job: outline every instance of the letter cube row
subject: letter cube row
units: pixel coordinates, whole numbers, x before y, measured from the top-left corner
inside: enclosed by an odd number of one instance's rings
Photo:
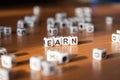
[[[54,46],[59,46],[63,45],[61,46],[66,45],[77,45],[78,43],[78,37],[76,36],[68,36],[64,37],[47,37],[49,38],[45,37],[44,38],[44,45],[45,47]]]

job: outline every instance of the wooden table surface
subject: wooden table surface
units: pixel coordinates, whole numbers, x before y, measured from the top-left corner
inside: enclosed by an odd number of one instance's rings
[[[93,22],[95,26],[95,32],[93,33],[80,33],[76,34],[79,38],[79,44],[76,46],[65,46],[53,47],[45,48],[43,42],[43,37],[44,37],[48,36],[46,30],[46,19],[49,17],[54,17],[55,13],[60,12],[66,12],[68,13],[68,17],[74,16],[74,9],[79,6],[42,6],[41,9],[40,21],[39,25],[38,25],[33,28],[27,28],[29,34],[25,36],[19,37],[16,34],[16,26],[17,20],[22,19],[27,15],[32,15],[32,8],[33,6],[26,7],[12,8],[5,8],[0,10],[0,25],[7,26],[11,26],[13,30],[13,32],[11,36],[0,39],[0,46],[3,47],[7,48],[8,52],[9,53],[16,54],[17,58],[17,65],[12,68],[14,75],[14,79],[12,80],[120,80],[120,48],[119,50],[120,45],[115,43],[112,43],[111,38],[111,34],[115,32],[118,28],[119,30],[120,28],[119,22],[120,24],[119,16],[120,12],[120,8],[119,4],[114,4],[110,5],[101,5],[94,7],[92,7],[93,11]],[[51,76],[47,76],[43,75],[41,71],[40,72],[36,72],[35,75],[32,75],[33,72],[30,70],[29,65],[29,60],[30,56],[36,56],[41,55],[45,57],[46,50],[50,49],[52,49],[50,48],[68,52],[69,54],[73,54],[77,55],[74,59],[69,62],[69,63],[61,65],[58,65],[59,71],[60,72],[56,74]],[[107,59],[106,59],[102,61],[97,61],[92,59],[92,49],[95,48],[105,48],[107,51]],[[108,16],[112,16],[114,19],[113,25],[106,25],[105,22],[105,17]],[[65,32],[60,34],[61,35],[71,35],[73,34],[68,34],[69,30],[62,30]]]

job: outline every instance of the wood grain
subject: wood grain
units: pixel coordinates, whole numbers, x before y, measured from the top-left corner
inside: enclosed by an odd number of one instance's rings
[[[40,17],[40,24],[36,26],[32,29],[28,28],[29,35],[24,36],[19,38],[16,34],[16,24],[18,19],[22,19],[27,15],[32,15],[32,7],[22,7],[18,9],[16,8],[10,9],[0,10],[0,25],[11,26],[13,30],[13,32],[11,36],[0,39],[0,46],[3,47],[7,48],[8,52],[17,55],[17,60],[18,64],[12,68],[12,69],[14,73],[14,80],[120,80],[120,54],[120,50],[119,49],[120,45],[111,42],[111,34],[117,30],[118,29],[120,29],[120,27],[119,22],[120,24],[119,18],[120,10],[119,6],[113,5],[101,5],[96,7],[92,7],[93,11],[93,22],[95,26],[95,32],[90,34],[91,33],[80,33],[76,34],[79,38],[79,45],[75,46],[65,46],[53,47],[45,48],[43,44],[43,37],[44,37],[48,36],[46,30],[46,19],[49,17],[54,17],[55,13],[60,12],[67,12],[69,17],[74,16],[74,10],[76,6],[56,6],[58,7],[43,6],[42,9]],[[74,54],[78,56],[73,59],[73,60],[66,64],[62,65],[58,65],[59,71],[59,73],[52,76],[45,76],[40,72],[36,72],[36,74],[31,76],[32,72],[29,67],[29,61],[30,56],[41,55],[45,57],[45,54],[46,50],[50,49],[53,48],[59,50],[63,50],[70,53],[70,54]],[[92,49],[97,47],[100,48],[105,48],[107,51],[107,55],[108,55],[107,59],[104,60],[100,62],[92,59]],[[105,24],[105,17],[108,16],[112,16],[114,19],[113,25],[109,26]],[[59,35],[71,35],[68,31],[64,30],[67,33],[62,33]]]

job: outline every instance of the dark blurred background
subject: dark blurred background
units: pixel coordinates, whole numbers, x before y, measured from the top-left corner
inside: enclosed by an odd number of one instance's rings
[[[115,3],[116,3],[120,2],[120,0],[0,0],[0,4],[3,5],[8,5],[15,4],[13,5],[18,4],[30,4],[39,3],[43,4],[50,3],[54,3],[61,2],[59,3],[64,2],[70,3],[68,2],[73,2],[80,3],[78,2],[91,3],[112,3],[110,2]]]
[[[119,3],[120,1],[120,0],[0,0],[0,9],[7,8],[12,8],[21,6],[25,6],[34,5],[32,6],[39,4],[37,5],[50,6],[48,5],[53,6],[85,6],[89,4],[90,5],[95,6],[100,4],[113,3]]]

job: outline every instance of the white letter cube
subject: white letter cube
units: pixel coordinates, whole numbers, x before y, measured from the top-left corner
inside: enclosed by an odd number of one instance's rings
[[[102,60],[106,58],[106,49],[100,48],[94,48],[93,50],[92,57],[93,55],[93,59],[100,60]]]
[[[40,14],[40,7],[38,6],[34,6],[33,9],[33,14],[37,16],[41,15]]]
[[[34,27],[35,26],[35,22],[33,20],[30,20],[26,21],[27,26],[30,27]]]
[[[68,37],[61,37],[62,41],[62,45],[69,45],[70,43],[70,38]]]
[[[23,28],[18,29],[20,28],[17,29],[17,34],[18,36],[22,36],[26,35],[26,30],[27,29]]]
[[[120,40],[120,34],[113,33],[112,36],[112,42],[119,42]]]
[[[12,31],[12,28],[10,27],[4,27],[4,35],[11,35]]]
[[[70,29],[70,33],[73,34],[78,33],[78,27],[76,26],[71,26]]]
[[[54,37],[54,46],[61,46],[62,45],[62,41],[61,37]]]
[[[94,25],[90,24],[85,24],[86,28],[86,32],[94,32]]]
[[[54,18],[48,18],[47,21],[47,25],[51,25],[49,24],[53,25],[55,23]]]
[[[45,60],[44,59],[42,56],[32,56],[34,57],[30,57],[30,69],[37,71],[40,71],[41,69],[41,62]]]
[[[15,66],[16,62],[16,56],[13,54],[9,54],[11,55],[2,55],[1,57],[1,61],[2,67],[7,68],[12,68],[14,64]]]
[[[44,75],[52,75],[56,73],[56,64],[52,62],[48,61],[43,61],[42,64],[42,71]]]
[[[2,48],[1,46],[0,51],[0,56],[6,54],[7,54],[7,49],[6,48]]]
[[[11,70],[3,68],[0,68],[0,80],[11,80],[12,79],[11,75],[12,77]]]
[[[81,31],[85,30],[85,26],[83,25],[86,23],[80,23],[82,22],[78,23],[78,27],[80,31]]]
[[[4,27],[2,26],[0,26],[0,31],[2,35],[4,32]]]
[[[68,63],[69,61],[69,54],[65,52],[60,52],[56,55],[58,55],[58,62],[59,64]]]
[[[55,28],[50,28],[48,32],[50,35],[58,35],[58,28],[57,27]]]
[[[18,20],[17,24],[17,28],[24,28],[24,24],[25,24],[23,20]]]
[[[120,34],[120,30],[116,30],[116,33],[119,34]]]
[[[78,43],[78,37],[76,36],[70,36],[70,45],[77,45]]]
[[[53,38],[52,37],[48,38],[44,37],[44,46],[47,47],[53,46],[54,42],[53,44]]]
[[[58,53],[60,53],[56,50],[48,50],[47,53],[47,61],[51,61],[55,62],[58,61]]]
[[[106,17],[106,21],[105,19],[106,23],[107,24],[112,24],[113,22],[113,18],[111,17]]]

